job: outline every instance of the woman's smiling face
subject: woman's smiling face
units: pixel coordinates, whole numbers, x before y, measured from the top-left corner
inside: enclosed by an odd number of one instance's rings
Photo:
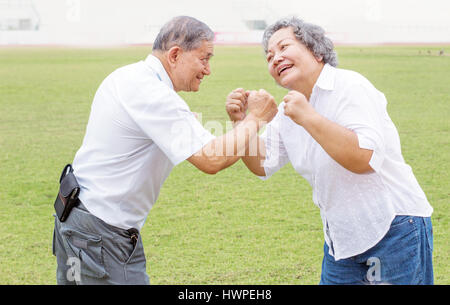
[[[319,68],[319,72],[323,65],[322,59],[316,58],[310,50],[295,37],[292,27],[286,27],[275,32],[268,41],[268,50],[266,58],[268,63],[268,68],[271,75],[279,85],[290,90],[294,90],[303,82],[307,83],[317,72]]]

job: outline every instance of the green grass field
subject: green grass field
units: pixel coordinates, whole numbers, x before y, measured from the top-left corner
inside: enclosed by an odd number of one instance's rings
[[[147,268],[152,284],[318,284],[320,277],[323,242],[322,226],[318,210],[313,203],[310,185],[288,165],[270,179],[263,182],[248,172],[241,162],[214,176],[205,175],[184,161],[173,170],[145,224],[142,233],[147,259]],[[115,68],[144,59],[149,52],[149,47],[93,49],[25,47],[27,48],[0,48],[0,284],[55,284],[56,258],[52,256],[53,208],[60,172],[65,164],[71,162],[82,141],[93,97],[101,81]],[[388,110],[399,131],[404,158],[412,167],[434,210],[432,218],[434,227],[434,271],[436,284],[450,284],[449,164],[450,56],[437,56],[442,47],[337,47],[341,68],[352,69],[365,75],[388,98]],[[226,126],[225,97],[233,88],[266,89],[280,102],[287,90],[277,86],[268,74],[261,47],[216,47],[211,64],[213,73],[203,83],[198,93],[181,93],[193,111],[201,113],[203,122],[215,120]],[[445,46],[447,55],[450,47]]]

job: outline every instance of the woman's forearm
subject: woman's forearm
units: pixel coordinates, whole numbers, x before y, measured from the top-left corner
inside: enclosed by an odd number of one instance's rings
[[[317,113],[316,113],[305,120],[302,125],[308,132],[322,147],[329,155],[332,158],[342,166],[347,169],[355,173],[361,174],[370,172],[372,169],[369,164],[373,151],[360,148],[356,133],[338,124],[331,121]]]

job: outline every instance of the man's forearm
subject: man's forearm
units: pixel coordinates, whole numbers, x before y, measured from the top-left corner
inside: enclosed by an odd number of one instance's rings
[[[246,149],[245,153],[242,157],[243,162],[250,171],[259,176],[265,176],[265,172],[264,170],[263,163],[265,159],[265,143],[258,135],[250,140]],[[243,121],[236,121],[232,123],[234,128],[239,125]]]
[[[249,144],[244,156],[243,155],[242,160],[249,170],[258,176],[265,176],[265,171],[263,165],[265,158],[266,153],[264,140],[263,140],[257,135]]]
[[[258,136],[259,129],[266,123],[272,120],[275,116],[278,110],[274,98],[261,88],[259,91],[251,91],[248,95],[247,107],[242,107],[235,104],[228,107],[231,109],[243,111],[247,108],[249,113],[245,116],[245,111],[241,113],[240,117],[246,117],[230,131],[224,135],[215,139],[209,143],[198,152],[187,160],[204,172],[213,174],[235,163],[241,157],[245,155],[246,150],[251,142]]]
[[[201,170],[208,173],[213,174],[232,165],[245,155],[247,149],[250,143],[252,143],[257,136],[259,130],[263,124],[250,114],[245,119],[235,126],[235,128],[224,135],[215,139],[209,143],[200,151],[188,159],[192,163]]]

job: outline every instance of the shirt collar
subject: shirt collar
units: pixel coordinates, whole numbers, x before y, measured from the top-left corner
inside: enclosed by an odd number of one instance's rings
[[[324,66],[314,86],[320,88],[324,90],[334,90],[334,86],[335,78],[336,68],[332,66],[327,63]]]
[[[160,60],[155,56],[151,54],[149,54],[145,60],[145,62],[156,74],[159,79],[166,84],[172,89],[173,89],[173,84],[170,78]]]

